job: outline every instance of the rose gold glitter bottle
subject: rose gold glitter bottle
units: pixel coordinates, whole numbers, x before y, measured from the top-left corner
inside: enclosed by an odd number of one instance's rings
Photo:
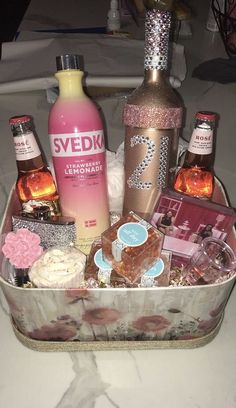
[[[172,88],[166,75],[168,56],[169,35],[171,20],[171,11],[151,9],[146,11],[145,28],[145,39],[144,78],[143,83],[129,97],[123,112],[123,122],[125,126],[125,191],[123,213],[126,214],[131,210],[147,220],[151,217],[155,203],[162,188],[172,184],[176,166],[178,145],[179,130],[182,120],[182,103],[180,97]]]

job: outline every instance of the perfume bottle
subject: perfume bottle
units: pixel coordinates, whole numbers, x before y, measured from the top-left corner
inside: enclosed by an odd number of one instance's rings
[[[49,115],[49,133],[52,156],[60,199],[62,214],[76,218],[77,238],[76,244],[83,253],[88,254],[90,250],[92,242],[100,237],[101,233],[109,227],[109,211],[107,185],[106,165],[105,144],[102,119],[96,106],[92,100],[85,95],[82,84],[83,73],[80,69],[80,63],[78,55],[64,55],[56,57],[57,67],[56,77],[59,82],[59,96],[52,108]]]
[[[123,122],[125,126],[125,153],[124,157],[125,169],[125,189],[123,211],[124,216],[131,210],[143,218],[149,220],[153,212],[159,192],[172,183],[177,164],[177,155],[179,136],[179,130],[181,126],[183,109],[180,97],[171,86],[167,77],[167,71],[169,36],[171,21],[171,12],[164,10],[151,9],[146,11],[145,29],[144,81],[130,96],[124,108],[123,117]]]
[[[205,199],[211,199],[214,187],[214,172],[213,168],[214,160],[213,150],[214,132],[216,121],[216,113],[202,111],[196,113],[195,120],[195,124],[194,128],[185,157],[184,162],[181,168],[177,173],[174,183],[174,189],[179,192],[198,198]]]
[[[49,207],[52,215],[60,215],[59,197],[53,177],[43,157],[43,154],[37,141],[33,124],[30,116],[29,115],[11,117],[9,121],[14,139],[14,144],[16,156],[16,160],[18,171],[18,175],[16,183],[16,191],[22,206],[23,211],[26,213],[31,213],[35,207],[46,205]]]

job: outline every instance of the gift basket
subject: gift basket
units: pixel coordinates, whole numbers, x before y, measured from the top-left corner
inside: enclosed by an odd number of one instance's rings
[[[218,333],[226,305],[236,278],[236,238],[234,228],[236,212],[228,203],[222,186],[213,173],[213,148],[217,115],[212,112],[200,112],[196,113],[194,130],[182,166],[178,168],[179,129],[182,125],[183,108],[181,98],[174,92],[166,78],[170,16],[169,10],[147,9],[146,19],[144,81],[127,99],[123,114],[125,140],[116,153],[106,151],[101,117],[94,104],[83,92],[78,56],[69,54],[57,57],[57,78],[59,82],[59,96],[49,114],[49,137],[56,180],[44,161],[30,117],[26,115],[9,118],[15,146],[18,177],[10,195],[1,228],[0,260],[1,264],[0,284],[9,307],[15,334],[22,343],[35,350],[54,351],[92,350],[132,348],[185,348],[198,347],[207,343]]]
[[[108,188],[111,226],[103,232],[100,239],[94,241],[87,256],[70,244],[76,239],[75,221],[72,217],[51,216],[47,213],[49,208],[41,198],[31,213],[23,212],[17,184],[12,189],[1,227],[1,265],[0,284],[9,307],[14,331],[18,339],[28,347],[37,350],[89,350],[135,348],[185,348],[198,347],[211,341],[219,330],[227,301],[234,284],[236,275],[234,269],[209,281],[190,284],[184,282],[182,272],[199,246],[198,240],[205,226],[212,222],[214,237],[222,242],[226,241],[235,252],[236,238],[233,226],[236,218],[234,210],[228,206],[227,198],[219,181],[215,179],[212,200],[203,200],[185,195],[171,189],[164,189],[157,199],[152,218],[148,221],[131,212],[122,217],[121,212],[124,193],[123,187],[124,173],[124,148],[122,144],[116,153],[107,152]],[[164,223],[159,223],[160,216],[171,210],[174,220],[173,225],[164,233]],[[28,281],[28,264],[36,265],[35,276],[31,275],[32,283]],[[132,244],[127,238],[137,239],[141,230],[141,243]],[[65,273],[75,264],[77,273]],[[28,199],[25,212],[30,204]],[[131,232],[126,228],[131,226]]]
[[[192,348],[201,346],[211,341],[217,334],[222,321],[226,304],[235,281],[236,274],[232,274],[226,281],[200,286],[185,286],[171,285],[167,287],[141,287],[131,288],[120,287],[102,288],[104,287],[65,289],[31,288],[14,286],[6,280],[9,266],[5,264],[2,256],[0,284],[9,306],[14,330],[17,337],[24,345],[34,350],[49,351],[97,350],[116,349],[181,348]],[[20,205],[14,189],[11,193],[1,229],[3,236],[12,229],[12,214],[18,211]],[[217,181],[214,196],[218,202],[225,203],[226,198],[221,185]],[[233,229],[228,236],[228,242],[235,250],[236,246],[235,233]]]

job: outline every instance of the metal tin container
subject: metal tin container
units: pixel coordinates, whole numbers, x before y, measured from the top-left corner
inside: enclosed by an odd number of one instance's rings
[[[5,295],[14,324],[15,331],[22,342],[32,348],[43,350],[77,350],[82,349],[131,348],[139,348],[172,347],[176,344],[180,347],[196,347],[211,340],[217,332],[222,320],[226,304],[235,281],[236,273],[224,282],[202,286],[139,288],[114,288],[78,289],[28,289],[12,286],[4,280],[4,270],[1,258],[2,269],[0,279],[0,285]],[[11,215],[19,206],[14,189],[11,194],[1,228],[1,233],[4,234],[11,230]],[[220,184],[216,182],[214,199],[221,203],[226,203],[226,198]],[[235,251],[236,248],[236,237],[233,230],[227,241]]]

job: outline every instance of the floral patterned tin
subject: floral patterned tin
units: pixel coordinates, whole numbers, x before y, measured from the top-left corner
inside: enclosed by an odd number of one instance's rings
[[[29,340],[55,344],[59,343],[98,342],[163,342],[188,341],[200,339],[212,333],[221,323],[226,304],[235,281],[236,272],[227,280],[220,283],[203,286],[183,287],[127,288],[61,289],[20,288],[11,285],[4,280],[3,258],[1,261],[2,267],[0,279],[0,284],[8,304],[15,328],[21,335]],[[1,228],[2,235],[11,230],[11,214],[18,209],[19,205],[13,188]],[[215,196],[216,202],[225,203],[226,199],[220,184],[216,182]],[[228,239],[229,244],[236,250],[236,239],[235,234],[233,230]]]

